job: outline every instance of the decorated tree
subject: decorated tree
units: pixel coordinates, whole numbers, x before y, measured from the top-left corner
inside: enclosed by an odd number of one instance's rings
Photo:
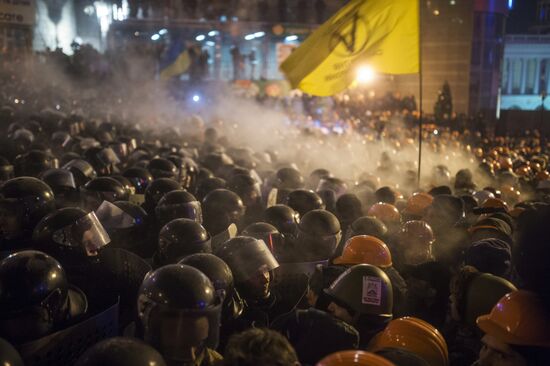
[[[437,121],[442,122],[447,121],[451,118],[453,109],[451,90],[448,81],[445,81],[442,88],[438,93],[437,100],[434,107],[434,115]]]

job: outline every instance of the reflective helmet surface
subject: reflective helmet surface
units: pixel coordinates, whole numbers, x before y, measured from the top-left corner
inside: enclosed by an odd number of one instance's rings
[[[78,366],[109,366],[113,365],[122,366],[166,366],[164,359],[154,348],[140,340],[133,338],[114,337],[101,341],[90,348],[79,358],[75,365]]]
[[[196,253],[207,253],[211,252],[210,236],[202,225],[192,220],[186,219],[175,219],[166,224],[160,231],[159,235],[157,252],[155,258],[159,261],[158,265],[163,265],[177,262],[182,258],[188,255]]]
[[[352,267],[347,270],[334,281],[329,288],[323,291],[338,304],[342,304],[351,309],[358,315],[372,315],[384,318],[390,318],[392,314],[393,303],[392,286],[391,282],[387,275],[379,268],[375,266],[367,264],[360,264]]]
[[[2,335],[12,342],[19,344],[46,335],[68,317],[68,283],[65,272],[59,263],[52,257],[40,251],[29,250],[15,253],[0,261],[0,305],[2,309],[0,316],[0,328]]]

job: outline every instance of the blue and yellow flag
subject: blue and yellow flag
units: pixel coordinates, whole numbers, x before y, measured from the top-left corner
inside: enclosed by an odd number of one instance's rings
[[[419,72],[419,0],[352,0],[308,37],[283,63],[280,68],[293,87],[313,95],[326,96],[335,94],[347,88],[355,78],[355,69],[362,64],[367,64],[380,73],[393,74],[411,74]]]
[[[167,80],[175,76],[179,76],[187,71],[191,65],[191,59],[189,53],[190,52],[186,49],[178,55],[175,61],[163,69],[160,73],[160,80]]]

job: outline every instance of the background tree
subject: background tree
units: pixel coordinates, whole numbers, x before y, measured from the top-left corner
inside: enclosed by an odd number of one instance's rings
[[[452,115],[453,107],[451,91],[448,81],[445,81],[442,88],[438,93],[438,97],[434,107],[434,116],[438,122],[444,122],[450,120]]]

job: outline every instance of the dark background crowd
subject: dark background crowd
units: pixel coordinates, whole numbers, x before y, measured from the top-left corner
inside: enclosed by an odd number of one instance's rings
[[[415,98],[396,94],[370,98],[357,91],[323,99],[303,95],[285,98],[265,97],[242,101],[227,91],[204,89],[200,103],[187,100],[199,87],[188,85],[176,92],[140,76],[131,52],[105,56],[83,46],[71,58],[59,52],[3,56],[0,71],[0,349],[0,363],[8,365],[150,366],[155,365],[428,365],[525,366],[550,364],[550,177],[546,144],[536,132],[496,137],[484,125],[482,116],[445,116],[445,105],[426,118],[422,132],[424,160],[418,181],[418,116]]]

